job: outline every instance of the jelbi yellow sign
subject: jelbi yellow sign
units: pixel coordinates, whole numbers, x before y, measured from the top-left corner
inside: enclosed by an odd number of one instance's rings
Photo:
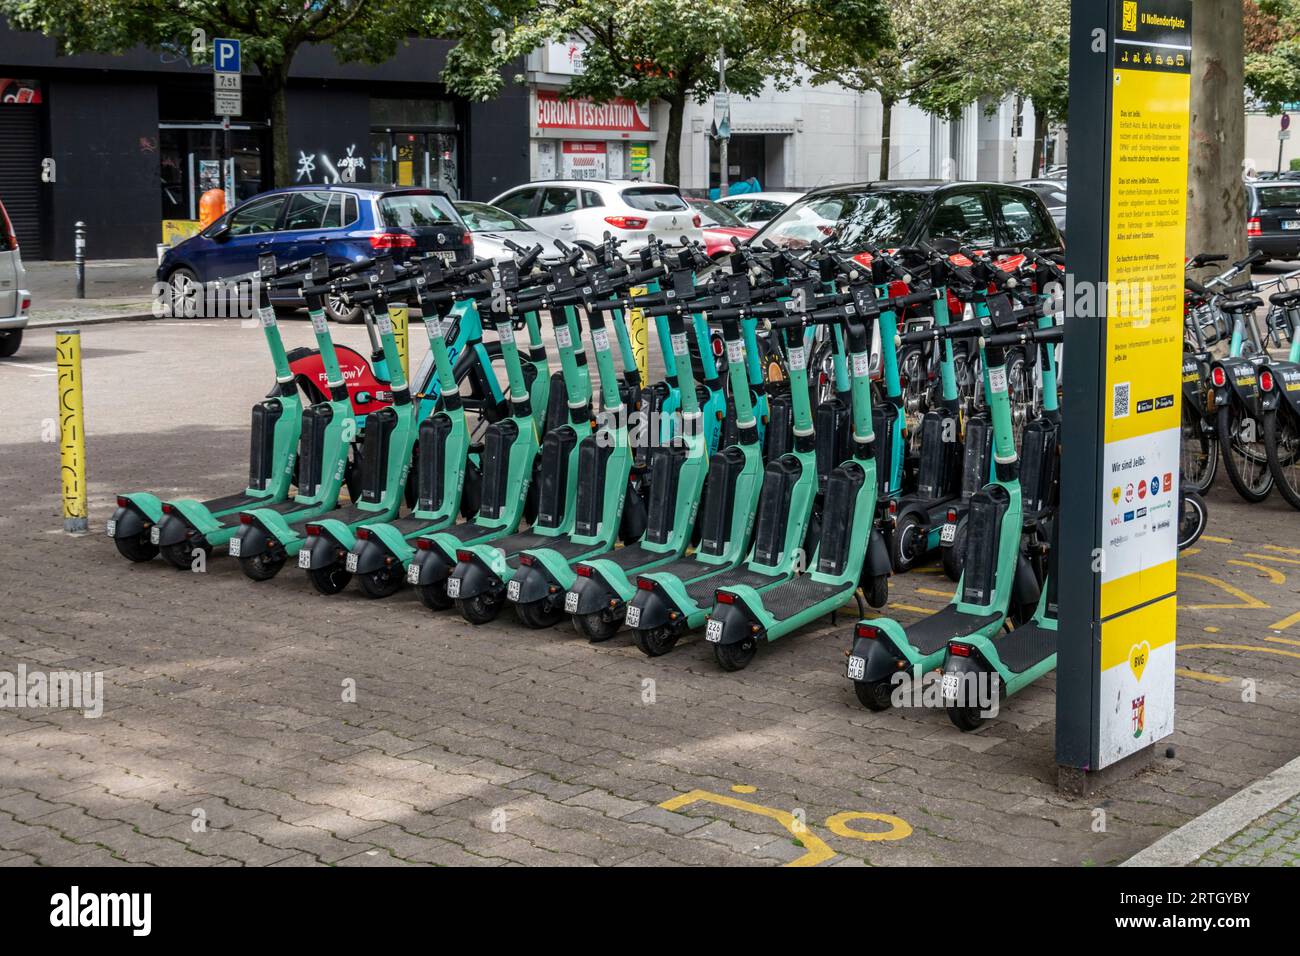
[[[1104,767],[1171,732],[1173,724],[1175,601],[1184,257],[1191,55],[1191,0],[1118,0],[1111,54],[1112,77],[1105,396],[1102,520],[1101,616],[1102,620],[1100,766]]]

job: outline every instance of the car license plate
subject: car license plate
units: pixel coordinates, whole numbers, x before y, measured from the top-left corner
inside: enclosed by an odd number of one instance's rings
[[[228,547],[228,552],[230,556],[238,558],[241,554],[241,539],[235,537],[230,540]]]
[[[941,531],[940,539],[942,544],[952,544],[955,538],[956,527],[956,523],[945,523]]]
[[[1281,228],[1284,230],[1291,231],[1300,230],[1300,220],[1281,220]]]
[[[446,588],[447,596],[453,599],[459,598],[460,593],[461,579],[453,577],[447,580]]]
[[[355,573],[357,571],[358,563],[358,555],[349,551],[346,557],[345,562],[346,570],[351,573]]]
[[[116,527],[116,523],[115,519],[109,519],[106,523],[105,527],[106,535],[110,537],[115,537]]]
[[[311,569],[311,550],[307,548],[303,548],[298,553],[298,566],[302,569]]]
[[[154,545],[159,545],[161,533],[159,525],[153,525],[150,530],[150,543]]]
[[[456,265],[456,253],[453,251],[436,251],[436,255],[440,258],[445,265]]]
[[[865,674],[865,658],[855,655],[848,658],[847,675],[850,680],[859,681],[863,679]]]
[[[942,696],[945,702],[954,702],[957,700],[961,683],[961,675],[954,673],[944,673],[942,680]]]
[[[517,580],[511,580],[507,586],[507,596],[510,601],[518,601],[520,593],[520,582]]]
[[[411,585],[418,585],[420,576],[420,566],[412,562],[407,568],[406,573],[407,583]]]
[[[706,629],[706,640],[715,643],[720,643],[723,632],[723,623],[719,620],[711,619],[707,622]]]
[[[567,592],[565,596],[565,603],[564,608],[566,613],[572,614],[577,613],[579,594],[576,592]]]
[[[626,611],[625,620],[626,624],[632,628],[638,628],[641,609],[636,606],[629,606]]]

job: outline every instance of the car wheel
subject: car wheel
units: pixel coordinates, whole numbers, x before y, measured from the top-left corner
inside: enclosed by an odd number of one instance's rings
[[[10,357],[16,354],[21,344],[23,336],[22,330],[14,330],[6,332],[0,332],[0,357]]]
[[[168,276],[170,316],[174,318],[194,318],[199,316],[202,310],[203,288],[195,272],[187,267],[179,267]]]
[[[329,319],[342,324],[353,324],[360,321],[362,316],[362,307],[354,305],[349,307],[339,296],[326,296],[324,306],[324,311]]]

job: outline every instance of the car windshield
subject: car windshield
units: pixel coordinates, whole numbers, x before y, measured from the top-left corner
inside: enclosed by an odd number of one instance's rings
[[[1258,187],[1259,199],[1260,208],[1268,208],[1289,207],[1300,208],[1300,185],[1275,186]]]
[[[757,238],[760,242],[769,239],[781,248],[803,248],[815,240],[849,253],[899,246],[925,199],[924,194],[891,190],[876,192],[843,192],[804,198],[793,204],[767,225]]]
[[[417,228],[447,223],[453,221],[453,214],[446,200],[436,194],[426,193],[396,193],[382,196],[379,201],[379,208],[383,224],[388,227]]]
[[[731,228],[743,228],[746,224],[731,211],[713,202],[706,200],[700,200],[691,202],[692,207],[701,214],[704,226],[717,226]]]
[[[467,226],[473,232],[523,231],[530,228],[519,219],[499,208],[484,203],[457,203],[456,208]]]
[[[644,211],[680,211],[688,208],[686,203],[674,188],[639,187],[622,190],[621,197],[633,208]]]

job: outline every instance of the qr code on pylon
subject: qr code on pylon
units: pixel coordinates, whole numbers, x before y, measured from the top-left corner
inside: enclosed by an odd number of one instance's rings
[[[1118,383],[1113,386],[1113,399],[1112,418],[1123,418],[1129,416],[1130,406],[1130,383]]]

